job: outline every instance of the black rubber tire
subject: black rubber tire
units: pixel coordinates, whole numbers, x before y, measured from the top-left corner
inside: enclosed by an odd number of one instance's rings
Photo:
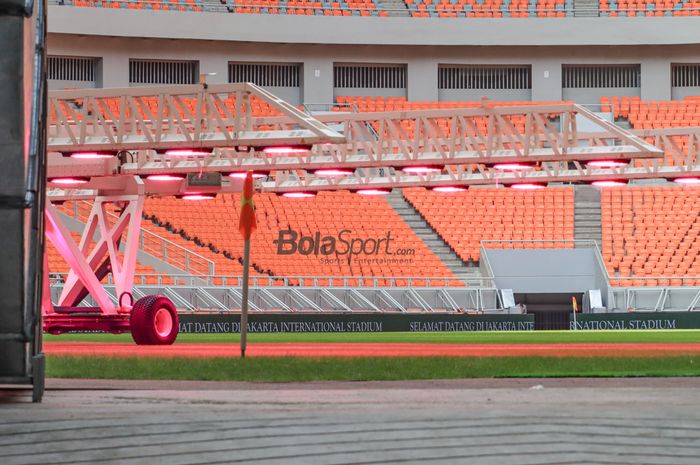
[[[177,313],[175,307],[171,301],[166,297],[158,295],[151,295],[139,299],[134,305],[131,311],[130,318],[130,324],[132,337],[135,343],[139,345],[168,345],[173,344],[177,337],[179,329]],[[163,316],[159,311],[166,311],[165,319],[170,318],[170,329],[165,332],[158,330],[156,319],[158,315]]]

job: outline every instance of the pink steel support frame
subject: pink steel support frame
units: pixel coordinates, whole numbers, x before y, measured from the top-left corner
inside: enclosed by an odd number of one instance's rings
[[[74,241],[68,229],[63,222],[56,207],[49,202],[46,207],[46,235],[69,265],[71,269],[56,307],[49,300],[44,300],[43,311],[45,331],[57,333],[78,330],[99,330],[111,332],[123,332],[128,330],[132,299],[123,299],[124,294],[132,295],[144,198],[142,194],[137,195],[97,196],[78,245]],[[111,301],[100,280],[111,271],[118,301],[116,305]],[[77,307],[88,293],[97,303],[97,308]],[[108,204],[118,205],[121,211],[116,221],[110,219],[107,210]],[[46,285],[48,287],[48,273],[44,273]],[[123,254],[120,254],[120,246],[123,242]]]

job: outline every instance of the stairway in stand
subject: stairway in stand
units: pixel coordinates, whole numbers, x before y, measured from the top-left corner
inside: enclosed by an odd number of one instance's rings
[[[574,17],[598,17],[600,5],[598,0],[574,0]]]
[[[377,9],[380,11],[385,10],[389,10],[388,12],[389,16],[404,17],[410,16],[406,3],[402,0],[376,0]]]
[[[478,266],[470,265],[462,261],[440,236],[435,232],[409,202],[404,197],[400,189],[394,189],[386,198],[388,202],[399,215],[407,225],[411,227],[421,240],[429,247],[431,251],[441,259],[454,275],[469,284],[466,280],[472,279],[475,280],[481,277],[480,271]]]
[[[597,242],[599,248],[602,246],[602,228],[601,205],[601,192],[597,188],[589,186],[576,186],[574,193],[574,238],[577,240],[592,240]]]

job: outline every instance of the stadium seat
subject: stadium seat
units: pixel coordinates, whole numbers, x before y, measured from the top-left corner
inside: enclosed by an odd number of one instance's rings
[[[258,227],[252,242],[252,261],[260,271],[276,276],[313,277],[377,276],[382,277],[422,276],[448,279],[453,276],[444,264],[421,240],[384,199],[363,197],[346,191],[334,192],[323,192],[311,199],[290,199],[270,194],[262,194],[255,197]],[[244,245],[238,229],[240,194],[219,195],[214,201],[199,203],[196,211],[182,201],[171,198],[148,199],[144,211],[158,221],[220,252],[216,262],[217,270],[226,263],[223,273],[240,275],[238,262]],[[392,237],[391,252],[393,247],[415,251],[408,261],[376,260],[348,262],[345,255],[339,260],[323,261],[324,255],[306,254],[279,255],[275,242],[282,230],[293,230],[304,236],[336,237],[345,229],[350,230],[343,238],[375,239],[385,237],[389,231]],[[394,259],[382,252],[367,258]],[[229,260],[223,256],[224,251],[235,259]]]
[[[492,247],[525,248],[559,247],[570,248],[572,243],[560,242],[574,239],[574,231],[573,188],[561,188],[532,192],[521,192],[505,189],[477,188],[462,192],[449,194],[437,193],[420,188],[404,189],[404,196],[463,261],[479,262],[481,240],[508,242],[491,244]],[[509,242],[511,241],[549,241],[545,242]]]
[[[601,210],[603,226],[602,254],[613,274],[621,285],[629,285],[629,280],[650,286],[679,285],[679,278],[641,280],[645,277],[676,277],[700,275],[700,263],[697,259],[700,248],[700,224],[698,219],[700,212],[700,189],[693,187],[641,187],[611,188],[603,190]]]
[[[404,4],[411,17],[460,18],[499,18],[503,17],[520,18],[562,18],[570,14],[574,4],[565,0],[427,0],[404,0]],[[272,14],[318,16],[373,16],[386,17],[391,16],[390,11],[378,8],[372,0],[342,0],[330,2],[322,2],[311,0],[220,0],[221,4],[226,6],[226,12],[238,14]],[[700,16],[700,3],[693,0],[682,0],[678,2],[671,2],[667,0],[600,0],[598,7],[598,15],[611,17],[626,16],[632,17],[639,16],[656,17],[667,16]],[[207,3],[202,0],[137,0],[126,2],[112,2],[89,0],[75,0],[61,4],[66,6],[83,7],[105,7],[117,9],[148,9],[162,11],[221,11],[209,8]]]

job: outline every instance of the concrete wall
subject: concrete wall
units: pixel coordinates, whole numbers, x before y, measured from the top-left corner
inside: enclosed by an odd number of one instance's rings
[[[617,88],[562,88],[562,99],[570,101],[575,101],[581,103],[598,103],[601,96],[641,96],[641,88],[625,87],[619,87]],[[658,98],[668,100],[670,97]],[[667,81],[666,86],[668,86],[669,81]]]
[[[93,36],[196,39],[197,40],[286,44],[343,44],[376,46],[385,45],[399,45],[403,47],[393,57],[400,61],[416,46],[562,46],[676,45],[700,43],[700,17],[579,18],[539,19],[502,18],[498,19],[433,19],[361,17],[320,17],[312,16],[203,13],[117,9],[85,8],[51,5],[49,9],[49,32]]]
[[[400,90],[411,100],[436,100],[447,97],[436,88],[439,64],[515,64],[532,66],[532,80],[531,99],[536,100],[561,100],[563,96],[561,84],[561,67],[565,64],[611,64],[632,63],[641,64],[641,88],[633,90],[645,99],[666,100],[671,98],[670,71],[671,63],[700,63],[700,45],[654,46],[562,46],[558,47],[470,46],[390,46],[295,44],[277,44],[177,39],[131,38],[52,33],[49,37],[49,53],[55,55],[101,57],[101,72],[98,77],[98,87],[128,87],[128,62],[130,58],[199,60],[201,73],[217,73],[207,78],[209,83],[223,83],[228,80],[228,61],[242,61],[302,64],[303,74],[300,99],[308,103],[331,103],[334,97],[333,78],[333,63],[407,63],[407,90]],[[597,103],[596,93],[577,92],[573,97],[581,103]],[[484,95],[499,99],[498,94],[485,90]],[[373,95],[373,90],[362,89],[361,95]],[[468,98],[477,99],[478,92],[469,92]],[[337,95],[352,95],[344,90]],[[58,21],[52,21],[54,31]]]
[[[677,100],[681,100],[688,96],[696,96],[700,95],[700,87],[673,87],[671,95],[672,95],[672,99]]]
[[[483,96],[490,100],[503,101],[527,101],[532,100],[532,91],[529,89],[518,90],[508,89],[499,90],[493,89],[484,90],[474,89],[439,89],[438,96],[440,101],[479,101]]]
[[[576,293],[585,292],[591,289],[601,289],[604,300],[607,293],[607,283],[593,250],[589,248],[574,249],[485,249],[485,253],[494,275],[496,284],[499,289],[511,289],[516,293]]]

